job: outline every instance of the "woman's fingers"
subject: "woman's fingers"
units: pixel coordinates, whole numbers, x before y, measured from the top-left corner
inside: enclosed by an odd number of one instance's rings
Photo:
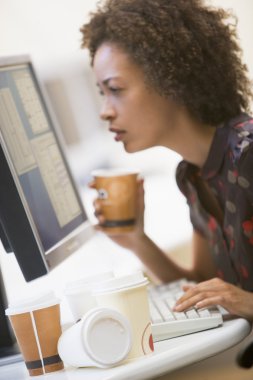
[[[207,298],[196,303],[195,307],[198,309],[210,307],[214,305],[221,305],[222,301],[222,300],[221,296],[217,295],[214,295],[214,296]],[[224,304],[223,306],[225,306]]]
[[[91,188],[96,189],[95,185],[95,181],[93,180],[90,182],[89,182],[88,186]]]
[[[197,284],[191,284],[183,285],[182,287],[185,291],[189,289],[191,289],[194,291],[201,290],[205,290],[210,288],[211,286],[212,288],[213,289],[218,288],[222,286],[226,286],[224,285],[228,284],[219,278],[213,278],[213,279],[201,282]]]
[[[177,311],[182,311],[192,307],[194,307],[198,309],[219,305],[223,307],[233,314],[239,315],[252,320],[253,316],[252,310],[253,308],[253,294],[244,290],[243,290],[236,286],[214,277],[214,279],[206,281],[190,287],[182,287],[185,291],[184,295],[176,302],[174,310]]]
[[[99,224],[103,224],[105,222],[105,218],[102,212],[101,205],[100,206],[100,201],[97,199],[96,198],[93,202],[94,210],[94,214],[98,220],[99,222]]]
[[[103,224],[105,221],[105,219],[102,213],[101,206],[99,200],[96,198],[93,202],[94,210],[94,214],[95,216],[98,220],[99,224]],[[95,182],[96,181],[92,181],[87,185],[91,188],[94,189],[96,189]],[[98,230],[99,229],[99,225],[97,225],[94,227]]]
[[[207,306],[214,305],[213,301],[214,297],[216,302],[218,299],[220,303],[224,299],[223,295],[229,291],[229,285],[220,279],[214,277],[214,279],[199,283],[198,285],[183,286],[183,290],[185,291],[184,295],[176,302],[175,307],[175,311],[181,311],[194,306],[198,308],[203,307],[208,304]]]
[[[175,311],[181,311],[194,307],[198,308],[199,307],[204,307],[202,306],[198,306],[196,305],[200,305],[203,300],[211,299],[213,296],[213,292],[200,292],[202,293],[195,294],[190,296],[183,300],[180,299],[176,302],[175,307]]]
[[[213,279],[196,284],[192,285],[187,285],[182,287],[185,292],[183,296],[178,300],[178,303],[182,302],[191,297],[202,292],[215,291],[219,291],[226,290],[228,286],[230,285],[218,278],[213,278]]]

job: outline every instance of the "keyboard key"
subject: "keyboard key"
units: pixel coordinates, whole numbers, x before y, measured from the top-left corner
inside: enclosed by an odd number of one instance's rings
[[[178,300],[184,295],[184,292],[182,291],[177,291],[174,295],[175,299]]]
[[[159,299],[155,301],[155,305],[156,305],[164,320],[164,321],[168,321],[173,320],[175,319],[172,313],[168,307],[167,307],[165,302],[162,300]]]
[[[151,317],[152,322],[155,323],[159,323],[163,322],[163,319],[161,315],[153,304],[150,301],[149,305]]]
[[[190,309],[186,311],[185,312],[188,318],[198,318],[200,317],[196,310],[194,309]]]
[[[211,315],[208,309],[198,309],[198,311],[197,311],[200,316],[200,317],[204,318],[202,317],[210,317]]]
[[[185,313],[183,312],[173,312],[173,314],[175,318],[175,319],[179,320],[183,320],[188,318],[187,317]]]
[[[170,309],[173,310],[174,306],[175,306],[176,300],[174,298],[166,296],[166,298],[164,300]]]

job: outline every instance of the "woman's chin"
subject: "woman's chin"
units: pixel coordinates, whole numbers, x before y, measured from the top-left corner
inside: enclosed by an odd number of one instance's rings
[[[124,146],[124,148],[126,152],[132,154],[130,153],[135,153],[140,151],[141,150],[143,149],[139,149],[136,147],[130,145],[132,144],[123,144]]]
[[[146,150],[147,149],[154,147],[152,146],[138,146],[133,144],[129,144],[123,143],[125,151],[128,153],[135,153]]]

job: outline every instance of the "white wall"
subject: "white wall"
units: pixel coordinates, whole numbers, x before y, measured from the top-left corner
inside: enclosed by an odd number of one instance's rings
[[[147,177],[147,229],[155,240],[163,246],[168,248],[189,238],[190,228],[188,217],[188,212],[183,199],[176,189],[173,176],[175,168],[179,158],[176,154],[160,149],[128,155],[124,153],[120,145],[115,144],[98,118],[99,108],[99,98],[89,64],[88,54],[80,49],[80,37],[79,28],[87,19],[89,12],[95,9],[96,0],[0,0],[0,56],[29,53],[34,61],[39,77],[46,89],[53,107],[68,148],[69,159],[76,178],[82,182],[81,177],[93,167],[107,162],[112,163],[116,161],[118,165],[138,165]],[[211,4],[224,6],[226,8],[233,8],[239,19],[238,29],[244,51],[244,57],[253,78],[253,61],[252,46],[253,24],[251,19],[253,12],[253,0],[208,0]],[[116,247],[104,244],[99,247],[100,253],[94,253],[95,247],[91,245],[87,248],[88,254],[78,254],[68,265],[70,276],[74,276],[76,270],[79,276],[86,271],[94,271],[96,263],[100,263],[101,269],[109,267],[119,260],[133,260],[127,256],[118,255]],[[0,252],[0,258],[4,265],[4,273],[11,297],[31,289],[30,285],[25,284],[14,259],[12,255],[8,256]],[[43,279],[36,282],[38,287],[47,287],[66,275],[66,266],[56,271],[47,280]],[[157,179],[153,174],[157,172]]]
[[[72,1],[66,0],[41,1],[37,0],[0,0],[0,55],[11,55],[29,53],[32,57],[41,79],[47,86],[52,99],[56,104],[56,110],[63,128],[78,129],[79,136],[84,136],[93,124],[97,125],[97,117],[94,103],[89,95],[87,97],[87,55],[79,49],[80,37],[79,28],[85,20],[89,11],[95,4],[94,0],[85,1],[77,0]],[[93,112],[89,112],[89,122],[85,123],[87,111],[90,107]],[[64,108],[69,103],[67,108],[71,115],[67,115]],[[68,100],[63,100],[65,95]]]
[[[252,21],[253,9],[253,4],[252,0],[207,0],[208,3],[214,6],[218,6],[222,7],[226,9],[231,9],[238,19],[238,27],[237,25],[238,35],[240,40],[240,44],[243,50],[243,58],[248,67],[251,79],[253,76],[253,60],[252,41],[253,25]]]

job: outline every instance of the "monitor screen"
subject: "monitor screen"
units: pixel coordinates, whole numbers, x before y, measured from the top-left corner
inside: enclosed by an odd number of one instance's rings
[[[45,96],[39,84],[29,57],[16,57],[0,60],[0,140],[1,144],[0,157],[0,207],[1,239],[6,251],[13,251],[17,259],[25,279],[29,281],[46,273],[78,248],[91,235],[92,231],[65,158],[61,144],[53,122],[52,115],[45,100]]]

